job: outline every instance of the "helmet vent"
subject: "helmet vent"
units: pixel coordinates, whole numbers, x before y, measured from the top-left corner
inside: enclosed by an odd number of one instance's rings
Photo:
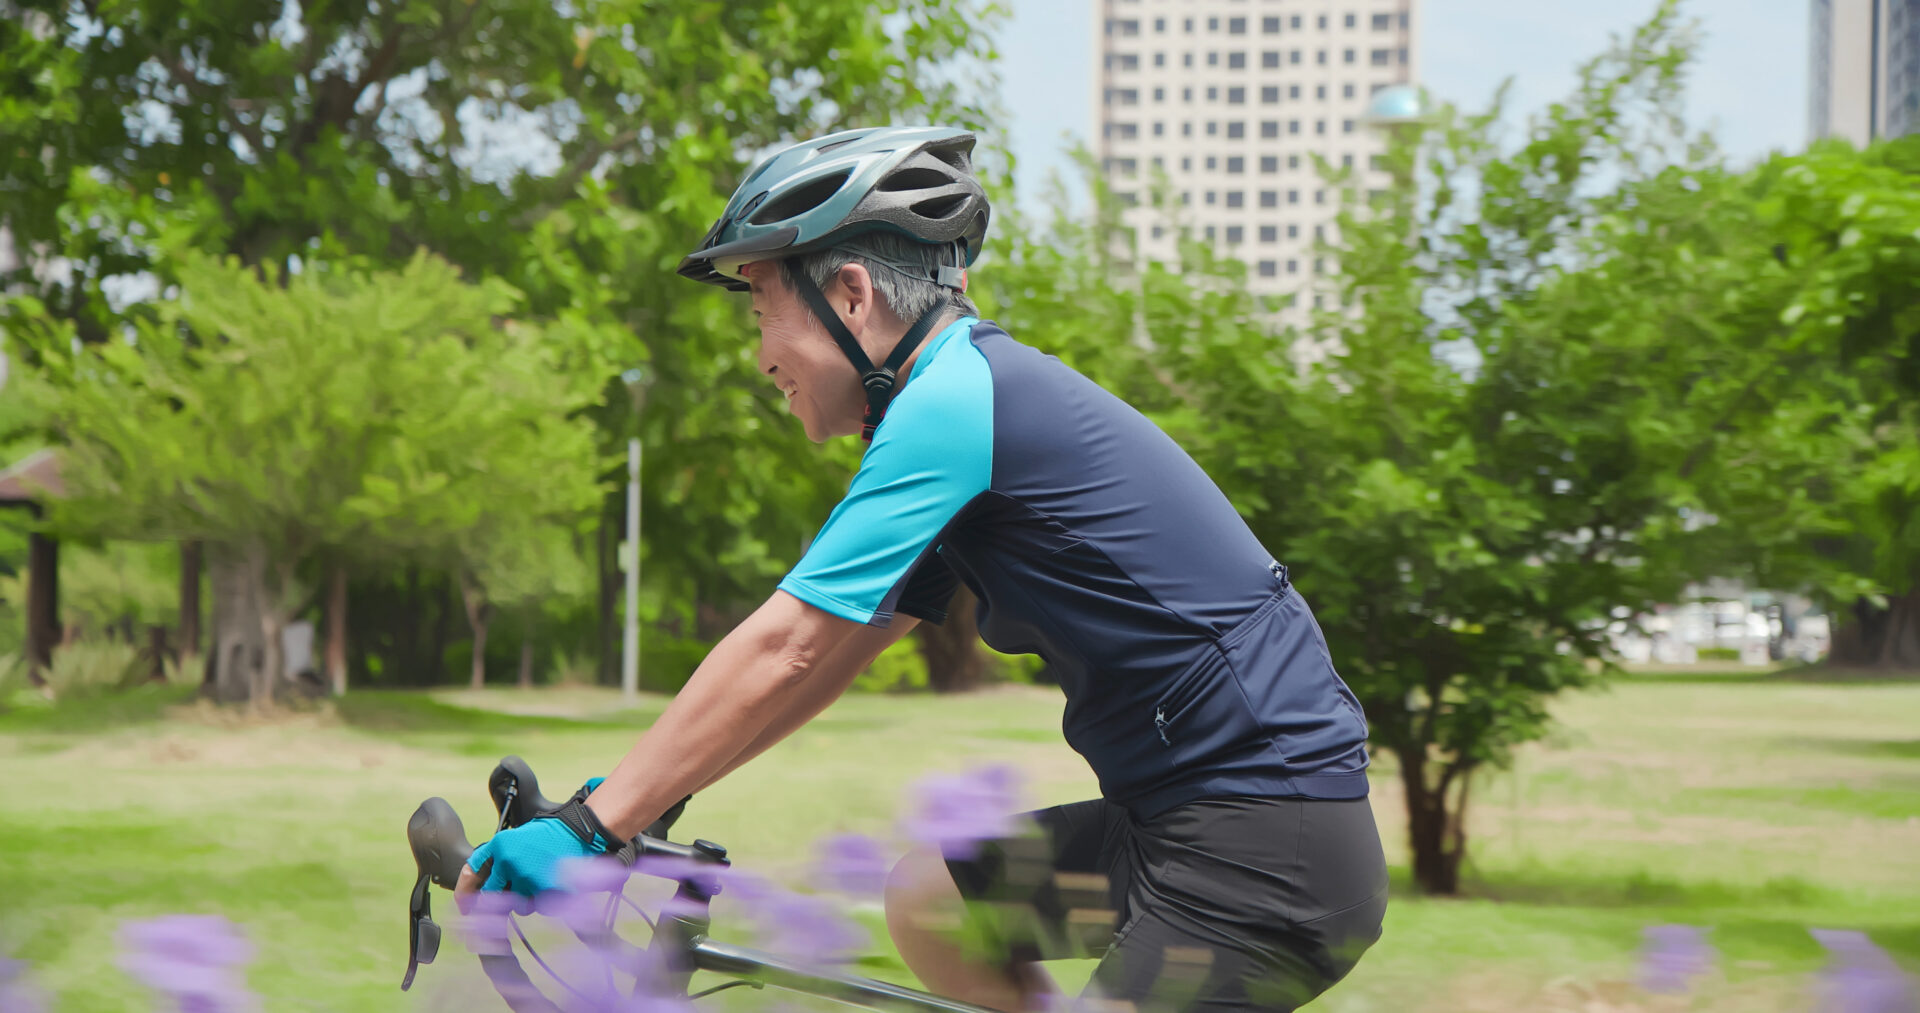
[[[831,199],[841,188],[849,177],[851,169],[809,182],[773,200],[768,201],[751,219],[754,224],[764,225],[783,221],[813,210]]]
[[[951,175],[933,168],[917,166],[902,169],[881,181],[876,188],[878,191],[895,192],[928,189],[943,186],[953,181]]]
[[[932,220],[942,220],[962,209],[969,201],[968,194],[936,197],[914,203],[910,208],[917,216]]]

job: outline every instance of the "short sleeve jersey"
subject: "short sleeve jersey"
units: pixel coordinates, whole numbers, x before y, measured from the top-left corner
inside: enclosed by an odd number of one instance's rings
[[[1357,700],[1336,673],[1312,612],[1276,561],[1200,467],[1149,419],[1058,360],[1017,342],[996,325],[965,316],[931,339],[876,432],[851,486],[780,589],[816,607],[857,622],[886,626],[896,612],[939,623],[959,581],[977,594],[980,635],[1000,652],[1039,654],[1065,691],[1064,735],[1098,775],[1103,794],[1144,817],[1198,798],[1232,795],[1354,798],[1366,795],[1366,723]]]

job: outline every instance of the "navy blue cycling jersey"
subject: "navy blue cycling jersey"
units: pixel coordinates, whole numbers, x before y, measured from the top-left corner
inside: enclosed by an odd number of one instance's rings
[[[1232,795],[1352,798],[1366,795],[1366,726],[1360,705],[1336,673],[1312,612],[1274,559],[1199,466],[1149,419],[1056,359],[1015,341],[998,327],[966,316],[931,339],[877,431],[846,496],[780,588],[811,605],[855,621],[885,626],[895,612],[939,622],[959,580],[977,595],[980,634],[996,651],[1037,654],[1048,662],[1065,692],[1064,734],[1097,774],[1103,794],[1145,817],[1198,798]]]

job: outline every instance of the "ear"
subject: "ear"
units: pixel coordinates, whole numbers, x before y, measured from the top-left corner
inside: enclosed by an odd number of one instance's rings
[[[832,299],[835,308],[842,312],[850,331],[860,334],[873,315],[876,307],[872,280],[867,268],[859,264],[847,264],[842,267],[835,278],[839,290]]]

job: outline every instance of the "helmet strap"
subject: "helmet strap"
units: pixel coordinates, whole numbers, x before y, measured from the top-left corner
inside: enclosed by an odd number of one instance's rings
[[[912,324],[880,367],[875,367],[863,349],[821,291],[803,272],[792,273],[794,286],[861,376],[867,402],[863,418],[862,439],[870,443],[896,391],[899,371],[949,305],[949,299],[944,295]]]

